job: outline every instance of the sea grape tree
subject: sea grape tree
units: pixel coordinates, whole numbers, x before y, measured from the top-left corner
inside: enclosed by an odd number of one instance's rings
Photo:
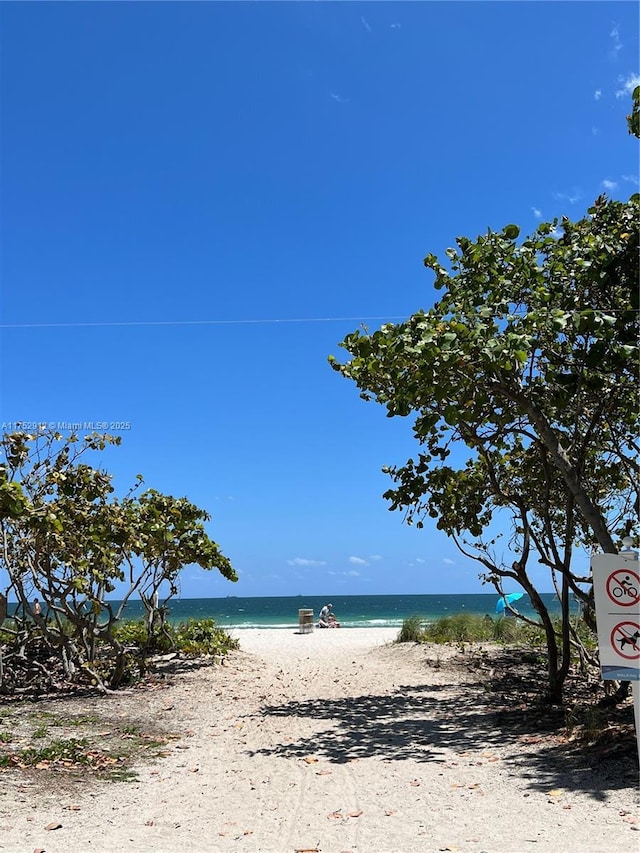
[[[566,219],[540,225],[534,235],[518,243],[519,230],[514,224],[476,239],[457,238],[458,249],[448,249],[449,270],[433,255],[425,257],[425,266],[435,272],[435,288],[445,292],[431,310],[418,312],[403,324],[386,325],[372,334],[356,331],[340,344],[352,357],[345,365],[331,357],[332,366],[359,386],[363,399],[375,399],[387,407],[388,417],[414,415],[413,431],[420,445],[422,466],[444,461],[449,455],[451,441],[462,441],[472,449],[477,441],[500,452],[509,436],[520,435],[524,442],[537,442],[563,479],[594,539],[604,551],[616,550],[607,508],[601,504],[599,478],[610,479],[612,470],[624,478],[627,489],[636,489],[638,413],[635,396],[638,347],[638,218],[640,196],[625,203],[599,198],[584,219],[574,223]]]
[[[567,589],[582,589],[570,568],[571,546],[578,544],[611,552],[625,532],[631,504],[638,502],[638,411],[635,388],[638,364],[638,218],[640,198],[637,194],[625,203],[599,197],[583,219],[573,222],[565,218],[542,224],[524,240],[515,224],[471,240],[461,236],[447,253],[447,266],[431,253],[423,262],[435,275],[435,288],[443,294],[431,309],[418,311],[402,324],[388,324],[371,334],[366,330],[353,332],[341,344],[351,358],[343,363],[330,356],[332,368],[356,383],[364,400],[375,400],[386,407],[388,416],[411,416],[419,455],[401,467],[387,469],[396,485],[384,496],[413,523],[430,514],[451,535],[471,534],[479,541],[500,506],[514,510],[514,533],[519,536],[521,553],[532,546],[565,577]]]
[[[231,564],[207,534],[204,525],[210,516],[184,498],[175,498],[150,490],[138,495],[142,477],[123,499],[115,498],[111,474],[88,463],[88,459],[121,439],[99,434],[66,437],[44,429],[36,434],[17,432],[4,435],[0,443],[4,456],[0,470],[0,483],[3,487],[0,563],[6,582],[4,596],[19,602],[5,631],[13,635],[23,657],[35,637],[62,664],[68,678],[86,672],[96,683],[105,684],[96,662],[97,645],[110,647],[112,656],[107,678],[112,687],[118,684],[125,670],[125,650],[113,631],[129,599],[137,594],[147,607],[155,605],[159,591],[165,590],[165,601],[177,592],[179,575],[184,566],[196,563],[205,569],[218,569],[228,580],[237,580]],[[31,598],[38,597],[42,603],[44,618],[35,621],[28,617]],[[117,589],[121,601],[116,609],[109,597]]]

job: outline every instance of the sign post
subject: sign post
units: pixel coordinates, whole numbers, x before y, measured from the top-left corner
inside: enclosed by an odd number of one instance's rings
[[[634,700],[635,722],[638,751],[640,758],[640,565],[637,552],[629,550],[618,554],[594,554],[591,559],[601,672],[603,680],[620,680],[633,682],[632,689]]]

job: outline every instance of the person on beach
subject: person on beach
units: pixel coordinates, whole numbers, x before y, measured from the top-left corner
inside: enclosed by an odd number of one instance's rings
[[[333,605],[330,603],[323,606],[319,614],[318,624],[318,628],[329,628],[329,616],[332,615],[331,612]]]
[[[40,624],[43,622],[42,608],[38,598],[34,598],[31,608],[31,615],[35,623]]]
[[[340,628],[341,624],[337,620],[336,616],[333,613],[329,613],[327,620],[329,628]]]

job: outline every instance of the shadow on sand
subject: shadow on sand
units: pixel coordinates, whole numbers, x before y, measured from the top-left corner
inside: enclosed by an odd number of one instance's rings
[[[262,717],[285,718],[306,718],[331,724],[322,733],[251,753],[301,759],[313,753],[337,764],[372,757],[392,761],[408,759],[420,762],[444,762],[451,759],[444,750],[451,750],[458,754],[480,752],[499,747],[503,751],[503,761],[512,763],[518,776],[529,780],[528,785],[532,791],[548,791],[555,788],[583,791],[600,800],[606,799],[608,792],[637,785],[637,756],[634,739],[628,738],[608,755],[595,755],[587,748],[578,748],[567,740],[565,712],[560,708],[534,709],[521,691],[515,690],[508,696],[487,692],[487,681],[433,685],[429,683],[399,687],[391,694],[358,696],[337,699],[293,701],[261,708]],[[623,710],[632,720],[631,706]]]

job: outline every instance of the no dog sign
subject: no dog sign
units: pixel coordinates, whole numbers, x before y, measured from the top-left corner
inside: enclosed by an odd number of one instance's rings
[[[624,552],[620,554],[596,554],[591,558],[602,679],[610,680],[627,680],[640,681],[640,571],[637,554],[633,552]]]

